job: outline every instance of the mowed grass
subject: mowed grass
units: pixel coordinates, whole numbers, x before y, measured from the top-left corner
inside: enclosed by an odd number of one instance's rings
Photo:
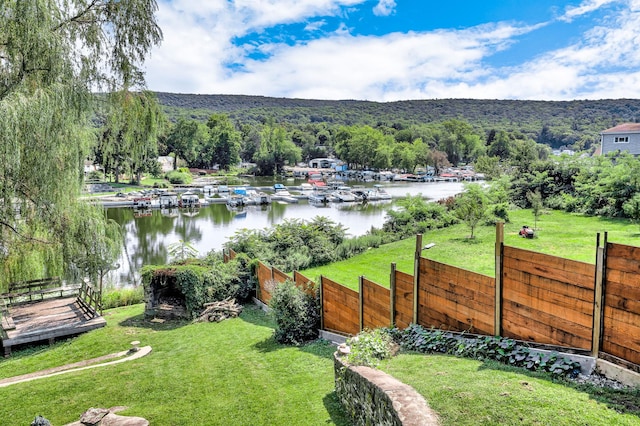
[[[514,425],[594,426],[599,425],[640,425],[640,404],[638,392],[621,393],[615,392],[602,394],[599,390],[585,387],[581,389],[554,382],[542,375],[530,373],[493,362],[487,362],[441,355],[403,354],[381,363],[381,369],[414,388],[425,397],[429,404],[440,416],[443,426]],[[625,404],[625,397],[627,402],[636,399],[630,406],[634,413],[621,414],[616,410],[619,403]]]
[[[290,425],[349,424],[335,398],[332,354],[335,348],[328,343],[320,341],[303,347],[290,347],[277,344],[272,338],[273,324],[263,312],[251,305],[245,307],[241,317],[217,323],[174,323],[154,324],[143,319],[143,305],[105,311],[108,326],[52,346],[16,354],[13,358],[0,360],[0,379],[62,365],[128,349],[132,340],[139,340],[142,346],[150,345],[154,351],[147,356],[134,361],[51,377],[0,388],[0,425],[28,425],[38,415],[42,415],[56,425],[74,422],[89,407],[129,406],[123,415],[142,416],[155,425]]]
[[[623,219],[606,219],[556,211],[550,211],[538,218],[535,239],[525,239],[519,236],[518,232],[524,224],[534,228],[534,217],[530,210],[519,210],[510,212],[510,222],[504,225],[504,241],[505,245],[590,263],[595,263],[596,251],[596,235],[601,232],[601,245],[604,238],[604,232],[608,232],[608,241],[617,243],[640,246],[640,227]],[[358,277],[362,275],[383,286],[389,287],[391,263],[395,262],[398,270],[413,274],[416,239],[410,238],[372,249],[344,261],[299,271],[309,279],[316,280],[322,275],[352,289],[358,289]],[[491,276],[495,275],[495,248],[496,231],[494,226],[479,226],[474,232],[475,238],[469,239],[470,229],[462,223],[451,227],[427,232],[422,237],[423,246],[430,243],[436,243],[431,249],[422,251],[423,257]]]

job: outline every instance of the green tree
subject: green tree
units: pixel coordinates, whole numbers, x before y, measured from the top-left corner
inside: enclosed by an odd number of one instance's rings
[[[511,156],[513,148],[513,140],[506,131],[502,130],[497,133],[488,147],[487,151],[487,155],[493,157],[498,157],[503,160],[509,159]]]
[[[294,164],[301,160],[301,150],[289,139],[285,129],[281,126],[277,126],[272,123],[268,123],[263,129],[259,148],[253,157],[256,163],[260,174],[264,176],[271,175],[282,172],[285,163]]]
[[[124,90],[110,93],[105,128],[99,145],[102,153],[101,158],[104,169],[113,171],[117,183],[121,172],[131,172],[131,181],[136,184],[140,183],[143,172],[151,171],[157,161],[158,149],[157,139],[166,121],[154,94],[148,91],[136,92]]]
[[[155,22],[156,2],[152,0],[79,0],[59,2],[40,0],[27,1],[7,0],[0,5],[0,161],[0,199],[5,200],[0,206],[0,258],[4,269],[1,280],[21,279],[12,268],[16,254],[41,253],[39,270],[21,271],[25,278],[33,278],[33,274],[49,275],[71,271],[74,260],[84,255],[77,238],[92,239],[98,230],[88,233],[75,233],[87,223],[100,228],[107,226],[99,209],[87,209],[80,212],[78,198],[83,179],[82,164],[95,140],[95,134],[89,130],[93,97],[90,90],[99,89],[113,91],[123,87],[143,87],[141,65],[149,50],[161,40],[161,32]]]
[[[623,209],[626,216],[630,218],[634,222],[640,224],[640,193],[636,193],[632,198],[626,201],[623,205]]]
[[[470,238],[475,238],[474,231],[478,224],[486,217],[487,207],[487,199],[482,187],[478,184],[465,184],[465,190],[456,200],[454,214],[457,217],[469,227],[471,231]]]
[[[478,157],[475,163],[474,170],[479,173],[483,173],[487,179],[491,180],[499,178],[501,173],[500,164],[500,158],[496,156],[491,157],[484,155],[479,157]]]
[[[209,119],[207,123],[209,130],[210,138],[213,149],[213,154],[212,163],[217,163],[222,170],[227,170],[232,166],[240,162],[240,149],[241,133],[235,129],[228,116],[221,114],[214,114]]]
[[[542,196],[539,189],[534,190],[536,191],[531,192],[531,191],[527,193],[527,198],[530,204],[534,218],[534,229],[537,229],[537,221],[542,213],[543,207],[543,203]]]
[[[194,120],[187,120],[181,117],[170,131],[169,131],[167,139],[167,144],[169,148],[174,154],[174,170],[177,170],[177,163],[179,157],[185,160],[188,165],[196,159],[197,155],[196,149],[198,145],[199,136],[199,129],[198,122]]]

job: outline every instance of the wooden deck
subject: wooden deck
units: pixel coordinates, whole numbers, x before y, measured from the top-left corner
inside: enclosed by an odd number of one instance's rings
[[[87,315],[78,303],[76,297],[66,297],[64,298],[52,298],[37,302],[8,306],[9,318],[3,318],[1,333],[1,339],[5,357],[11,355],[11,346],[45,341],[51,343],[57,338],[75,335],[106,326],[106,322],[104,318],[98,315],[94,317]]]

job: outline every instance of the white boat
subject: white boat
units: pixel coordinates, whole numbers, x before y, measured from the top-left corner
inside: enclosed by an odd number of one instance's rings
[[[230,195],[226,200],[226,202],[227,206],[232,207],[240,207],[246,205],[246,200],[244,196],[238,195]]]
[[[388,200],[392,199],[392,196],[381,186],[383,185],[374,185],[375,194],[376,194],[378,198],[376,199],[381,200]]]
[[[330,197],[328,193],[324,191],[315,191],[307,196],[310,203],[326,203],[330,201]]]
[[[248,194],[249,199],[251,200],[251,204],[258,205],[266,205],[271,203],[271,197],[267,194],[263,192],[257,192],[254,191],[250,194]]]
[[[335,201],[346,202],[353,202],[357,201],[355,196],[348,187],[340,187],[340,188],[330,194],[334,197]]]
[[[182,208],[191,207],[199,207],[200,205],[199,195],[191,192],[186,192],[180,195],[179,207],[184,207]]]
[[[298,198],[294,197],[288,190],[277,190],[271,197],[271,199],[278,201],[283,201],[289,203],[297,203],[299,202]]]
[[[300,186],[300,188],[303,193],[307,193],[313,191],[314,189],[313,185],[309,183],[302,183]]]

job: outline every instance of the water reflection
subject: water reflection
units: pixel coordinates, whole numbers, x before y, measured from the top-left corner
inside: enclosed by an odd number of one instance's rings
[[[364,234],[373,227],[382,227],[388,209],[393,206],[393,202],[347,203],[332,203],[322,206],[315,206],[303,201],[296,204],[290,204],[275,202],[269,205],[255,206],[247,206],[240,210],[231,210],[224,204],[216,204],[189,211],[182,209],[155,209],[141,214],[129,208],[107,208],[107,216],[121,225],[125,234],[124,248],[119,261],[120,267],[107,278],[117,285],[137,284],[139,280],[139,269],[146,264],[165,264],[168,260],[167,246],[181,240],[189,243],[203,255],[212,250],[221,250],[224,244],[235,232],[244,228],[253,229],[267,228],[288,219],[299,219],[310,220],[317,216],[323,216],[345,227],[349,235],[355,236]],[[408,183],[387,184],[385,188],[395,199],[408,194],[415,195],[419,193],[431,199],[439,199],[461,192],[462,183]]]

